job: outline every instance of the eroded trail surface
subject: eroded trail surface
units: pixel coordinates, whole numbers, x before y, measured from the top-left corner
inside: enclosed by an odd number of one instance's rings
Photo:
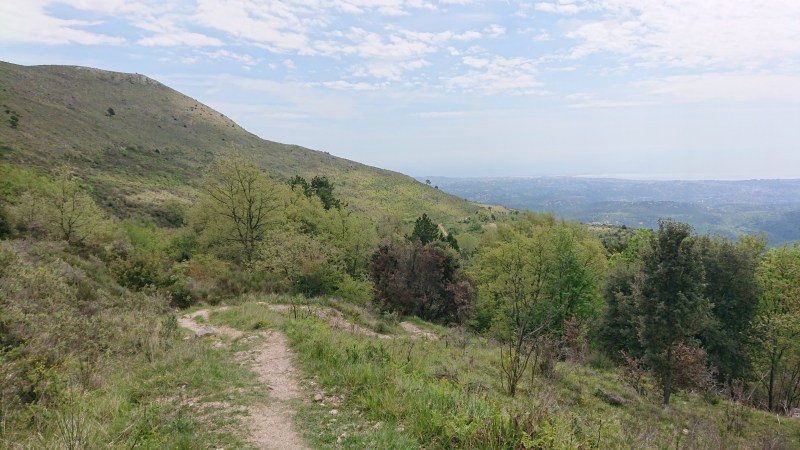
[[[264,340],[254,345],[249,351],[239,354],[241,361],[250,365],[253,371],[257,373],[259,380],[269,388],[270,401],[265,405],[258,405],[249,408],[249,415],[246,420],[250,434],[250,443],[260,449],[274,449],[299,450],[308,448],[297,432],[292,419],[295,413],[293,402],[302,396],[298,381],[298,373],[293,363],[293,355],[290,351],[286,337],[278,331],[271,330],[260,333]],[[182,317],[178,322],[181,326],[194,332],[196,337],[212,335],[238,338],[243,334],[239,331],[228,327],[202,325],[195,322],[194,318],[200,316],[208,320],[209,310],[202,310]]]

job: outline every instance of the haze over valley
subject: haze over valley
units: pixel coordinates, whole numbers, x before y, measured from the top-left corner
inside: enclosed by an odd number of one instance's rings
[[[608,224],[619,226],[657,228],[659,218],[668,217],[691,224],[700,233],[717,233],[734,238],[741,234],[766,234],[772,246],[800,240],[800,180],[691,181],[633,180],[606,178],[553,177],[521,178],[502,177],[494,178],[454,178],[430,176],[416,178],[422,182],[429,181],[444,191],[476,202],[501,205],[511,208],[553,212],[560,217],[585,223]]]

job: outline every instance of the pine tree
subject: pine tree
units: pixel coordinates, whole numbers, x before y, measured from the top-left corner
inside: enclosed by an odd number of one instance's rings
[[[424,214],[416,220],[414,228],[409,240],[419,240],[422,246],[434,241],[443,240],[443,236],[437,225],[425,214]]]

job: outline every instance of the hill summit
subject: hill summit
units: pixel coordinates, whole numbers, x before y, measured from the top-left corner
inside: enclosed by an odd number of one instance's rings
[[[245,130],[225,115],[144,75],[113,72],[77,66],[21,66],[0,61],[0,88],[4,118],[0,131],[0,161],[44,170],[63,163],[76,167],[93,186],[95,196],[123,216],[140,207],[170,196],[190,198],[193,191],[192,186],[215,155],[234,150],[253,158],[274,178],[288,179],[295,175],[310,177],[325,174],[335,185],[338,193],[356,211],[378,218],[389,213],[410,221],[424,211],[439,221],[448,222],[476,213],[481,207],[418,182],[405,175],[364,165],[315,150],[265,140]]]

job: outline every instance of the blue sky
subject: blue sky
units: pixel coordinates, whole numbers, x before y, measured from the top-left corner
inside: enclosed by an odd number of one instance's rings
[[[414,175],[477,176],[595,175],[637,178],[699,179],[800,178],[800,1],[690,0],[575,0],[539,1],[417,0],[342,0],[230,1],[26,0],[0,2],[0,59],[19,64],[67,64],[146,74],[225,113],[250,131],[266,139],[306,146],[353,160]]]

